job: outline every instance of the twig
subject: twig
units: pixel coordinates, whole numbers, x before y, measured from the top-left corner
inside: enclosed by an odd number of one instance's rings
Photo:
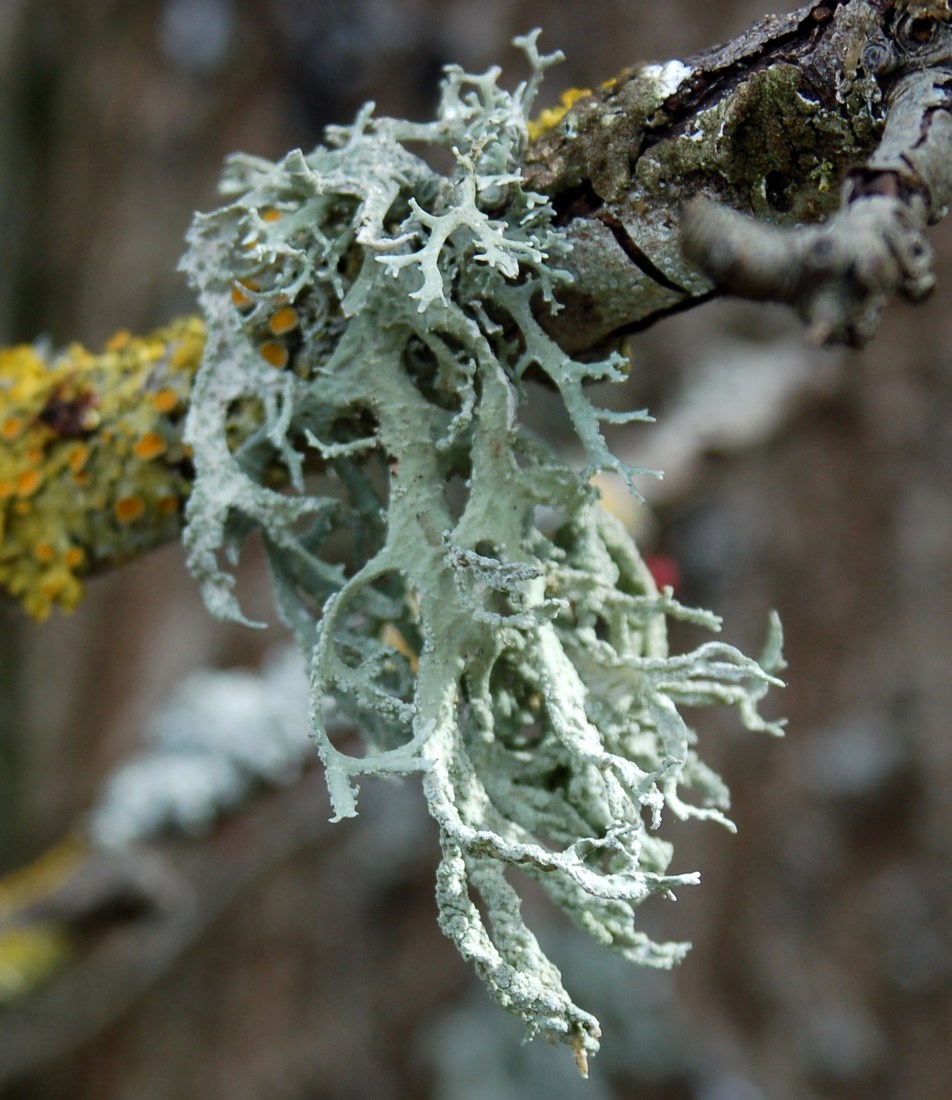
[[[793,305],[806,322],[815,343],[863,345],[875,334],[883,308],[897,294],[911,301],[921,301],[934,288],[933,253],[923,230],[944,215],[951,194],[949,166],[952,160],[952,75],[938,68],[906,74],[892,92],[883,141],[864,167],[849,173],[844,188],[844,207],[823,226],[785,229],[760,222],[700,197],[687,204],[680,218],[685,255],[724,291],[757,300],[771,300]]]

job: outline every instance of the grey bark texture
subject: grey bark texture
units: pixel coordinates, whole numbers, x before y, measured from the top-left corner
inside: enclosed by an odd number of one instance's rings
[[[883,304],[897,294],[918,301],[931,289],[930,251],[922,230],[945,213],[950,187],[952,30],[942,20],[919,17],[898,4],[851,0],[840,4],[812,3],[785,17],[771,17],[730,44],[670,66],[633,69],[581,100],[530,153],[529,177],[562,207],[574,242],[577,289],[553,325],[567,346],[577,347],[641,329],[718,291],[792,304],[801,312],[816,342],[861,344],[873,336]],[[822,229],[775,229],[824,220]]]

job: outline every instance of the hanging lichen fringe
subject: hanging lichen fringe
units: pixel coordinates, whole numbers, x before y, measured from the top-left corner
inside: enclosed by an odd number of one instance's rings
[[[586,364],[569,358],[535,320],[540,300],[552,304],[567,246],[545,198],[520,183],[529,111],[544,69],[557,58],[538,54],[535,33],[520,40],[533,74],[511,94],[499,87],[496,68],[478,76],[449,68],[436,121],[423,124],[373,117],[371,104],[309,155],[294,151],[277,164],[245,155],[230,158],[222,187],[229,204],[195,220],[184,266],[198,292],[209,335],[186,426],[197,475],[188,507],[187,550],[211,611],[242,620],[228,568],[251,530],[264,536],[279,609],[310,661],[312,732],[326,769],[335,820],[356,814],[359,776],[419,773],[444,848],[436,888],[442,928],[476,969],[494,999],[538,1033],[570,1045],[582,1072],[598,1044],[598,1021],[575,1005],[520,914],[520,901],[506,874],[513,867],[536,879],[580,927],[630,961],[667,967],[683,956],[686,944],[654,944],[635,927],[634,909],[644,898],[696,881],[696,874],[667,874],[672,849],[656,835],[663,811],[726,822],[726,787],[697,757],[679,706],[733,705],[748,728],[776,731],[756,710],[780,663],[777,631],[760,663],[714,641],[680,657],[667,655],[666,619],[683,618],[717,630],[717,620],[659,593],[627,534],[600,506],[591,475],[613,470],[630,484],[635,473],[609,451],[600,425],[646,419],[642,411],[619,415],[592,406],[585,383],[624,380],[628,363],[619,355]],[[586,456],[577,471],[520,422],[526,371],[543,373],[560,394]],[[327,695],[352,719],[365,740],[365,755],[351,757],[334,744],[322,718]],[[262,427],[239,445],[229,433],[229,409],[249,401],[262,409]],[[359,563],[351,575],[333,560],[329,539],[348,531]],[[314,496],[303,472],[316,458],[340,492]],[[439,175],[423,151],[452,156],[451,173]],[[268,471],[283,465],[292,489],[275,488]],[[449,484],[464,486],[465,501],[452,503]]]

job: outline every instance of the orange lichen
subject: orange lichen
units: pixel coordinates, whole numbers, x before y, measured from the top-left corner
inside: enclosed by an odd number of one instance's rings
[[[74,474],[78,474],[84,467],[89,457],[90,452],[88,447],[84,444],[77,444],[69,452],[67,458],[67,464],[69,468]]]
[[[259,353],[264,360],[277,369],[281,369],[285,367],[289,360],[289,354],[287,349],[280,343],[276,341],[267,341],[260,346]]]
[[[104,346],[104,350],[108,352],[115,352],[120,351],[128,346],[132,338],[131,334],[126,328],[118,331],[105,342]]]
[[[268,322],[271,332],[277,336],[283,335],[294,330],[298,326],[299,320],[296,310],[290,306],[286,306],[279,309],[272,314]]]
[[[11,416],[4,421],[1,433],[4,440],[11,441],[20,436],[26,426],[26,422],[21,417]]]
[[[205,326],[198,318],[185,318],[143,339],[118,331],[98,356],[75,344],[53,354],[40,345],[0,350],[0,583],[34,618],[45,618],[55,605],[72,610],[84,589],[79,576],[105,562],[120,560],[173,536],[179,525],[178,509],[158,504],[163,497],[185,498],[191,471],[183,465],[182,417],[168,418],[187,404],[190,383],[204,352]]]
[[[19,497],[24,498],[30,497],[37,492],[43,482],[43,474],[40,469],[32,468],[21,472],[16,479],[16,492]]]
[[[179,398],[177,393],[169,387],[165,387],[154,394],[151,400],[152,405],[156,412],[163,415],[169,414],[176,409],[179,403]]]
[[[181,502],[188,497],[192,473],[181,436],[192,378],[200,363],[205,340],[204,323],[189,316],[143,338],[120,332],[108,339],[104,352],[95,355],[75,344],[54,353],[41,344],[0,350],[0,588],[18,600],[29,615],[42,620],[57,606],[68,612],[81,600],[83,575],[133,556],[178,534],[181,523]],[[258,426],[261,415],[251,410],[238,434]]]
[[[244,309],[252,304],[252,300],[240,285],[236,284],[231,288],[231,301],[234,306],[239,309]]]
[[[163,436],[155,432],[148,432],[135,443],[132,449],[135,456],[144,461],[149,461],[165,453],[167,449],[167,443]]]
[[[269,208],[262,213],[262,220],[270,223],[275,222],[281,219],[283,215],[279,210],[273,208]]]
[[[243,310],[248,309],[253,303],[253,299],[252,295],[256,293],[260,290],[260,285],[256,280],[249,278],[238,280],[233,284],[231,290],[231,300],[233,305],[237,308]]]
[[[116,502],[113,509],[116,519],[122,524],[129,524],[134,522],[144,514],[146,505],[142,498],[134,495],[120,497]]]

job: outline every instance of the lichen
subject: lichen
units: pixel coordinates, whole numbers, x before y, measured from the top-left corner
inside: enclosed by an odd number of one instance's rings
[[[860,142],[845,118],[824,108],[810,93],[796,65],[780,63],[754,73],[736,89],[735,94],[696,114],[689,129],[657,142],[638,159],[632,203],[664,190],[664,181],[677,181],[689,194],[703,189],[721,195],[737,207],[773,221],[789,222],[816,221],[836,208],[836,195],[802,185],[828,156],[836,156],[838,164],[859,153]]]
[[[547,108],[539,112],[538,116],[527,123],[527,130],[529,140],[534,141],[559,123],[578,100],[590,94],[590,89],[569,88],[561,93],[558,106]]]
[[[189,453],[181,438],[184,411],[204,342],[204,327],[199,318],[184,318],[141,339],[119,331],[95,354],[77,344],[53,353],[44,343],[0,349],[0,585],[37,619],[45,619],[56,605],[70,612],[82,596],[82,577],[95,567],[127,559],[176,535],[182,506],[190,487]]]
[[[521,183],[528,113],[545,66],[532,35],[520,41],[532,65],[532,77],[511,93],[500,87],[496,68],[477,76],[449,68],[436,121],[421,124],[375,117],[367,106],[351,126],[329,129],[324,146],[274,162],[246,156],[231,157],[223,182],[227,205],[194,221],[184,266],[198,292],[209,333],[186,430],[197,470],[185,538],[190,565],[214,614],[243,620],[230,568],[250,532],[259,531],[267,551],[278,608],[309,660],[312,734],[325,767],[335,820],[356,814],[359,777],[418,773],[443,846],[436,891],[441,925],[502,1006],[525,1019],[527,1030],[570,1045],[582,1072],[598,1044],[598,1021],[576,1005],[522,918],[513,872],[533,877],[581,928],[629,961],[667,967],[681,957],[685,944],[655,944],[635,926],[635,908],[650,895],[668,896],[697,875],[668,872],[672,847],[657,834],[664,814],[726,821],[726,787],[695,755],[695,738],[679,707],[734,705],[748,728],[775,730],[756,709],[780,662],[775,640],[760,663],[717,641],[677,657],[668,654],[666,620],[679,617],[716,630],[715,617],[687,609],[658,589],[623,528],[602,509],[591,478],[601,471],[637,476],[608,449],[601,425],[645,419],[644,412],[610,413],[591,404],[587,382],[624,380],[628,365],[620,355],[582,363],[565,354],[536,320],[567,277],[562,266],[569,246],[546,199]],[[522,422],[532,374],[559,393],[585,457],[579,470]],[[364,752],[350,756],[324,721],[328,696],[363,735]],[[237,446],[229,434],[229,410],[249,400],[261,403],[262,425]],[[342,560],[334,536],[348,535],[352,560]],[[276,488],[267,472],[281,466],[288,484]],[[447,175],[433,169],[441,155],[452,162]]]
[[[61,886],[72,877],[88,855],[87,844],[72,834],[27,866],[0,878],[0,1011],[54,978],[75,953],[76,937],[54,921],[31,920],[20,922],[18,918]]]
[[[283,650],[268,661],[260,672],[236,669],[194,671],[180,683],[151,717],[143,751],[121,765],[107,780],[88,819],[85,829],[95,846],[118,848],[172,833],[202,834],[220,817],[243,803],[260,784],[287,784],[297,779],[312,753],[305,722],[307,683],[299,653]],[[328,703],[328,721],[333,721],[332,704]]]

